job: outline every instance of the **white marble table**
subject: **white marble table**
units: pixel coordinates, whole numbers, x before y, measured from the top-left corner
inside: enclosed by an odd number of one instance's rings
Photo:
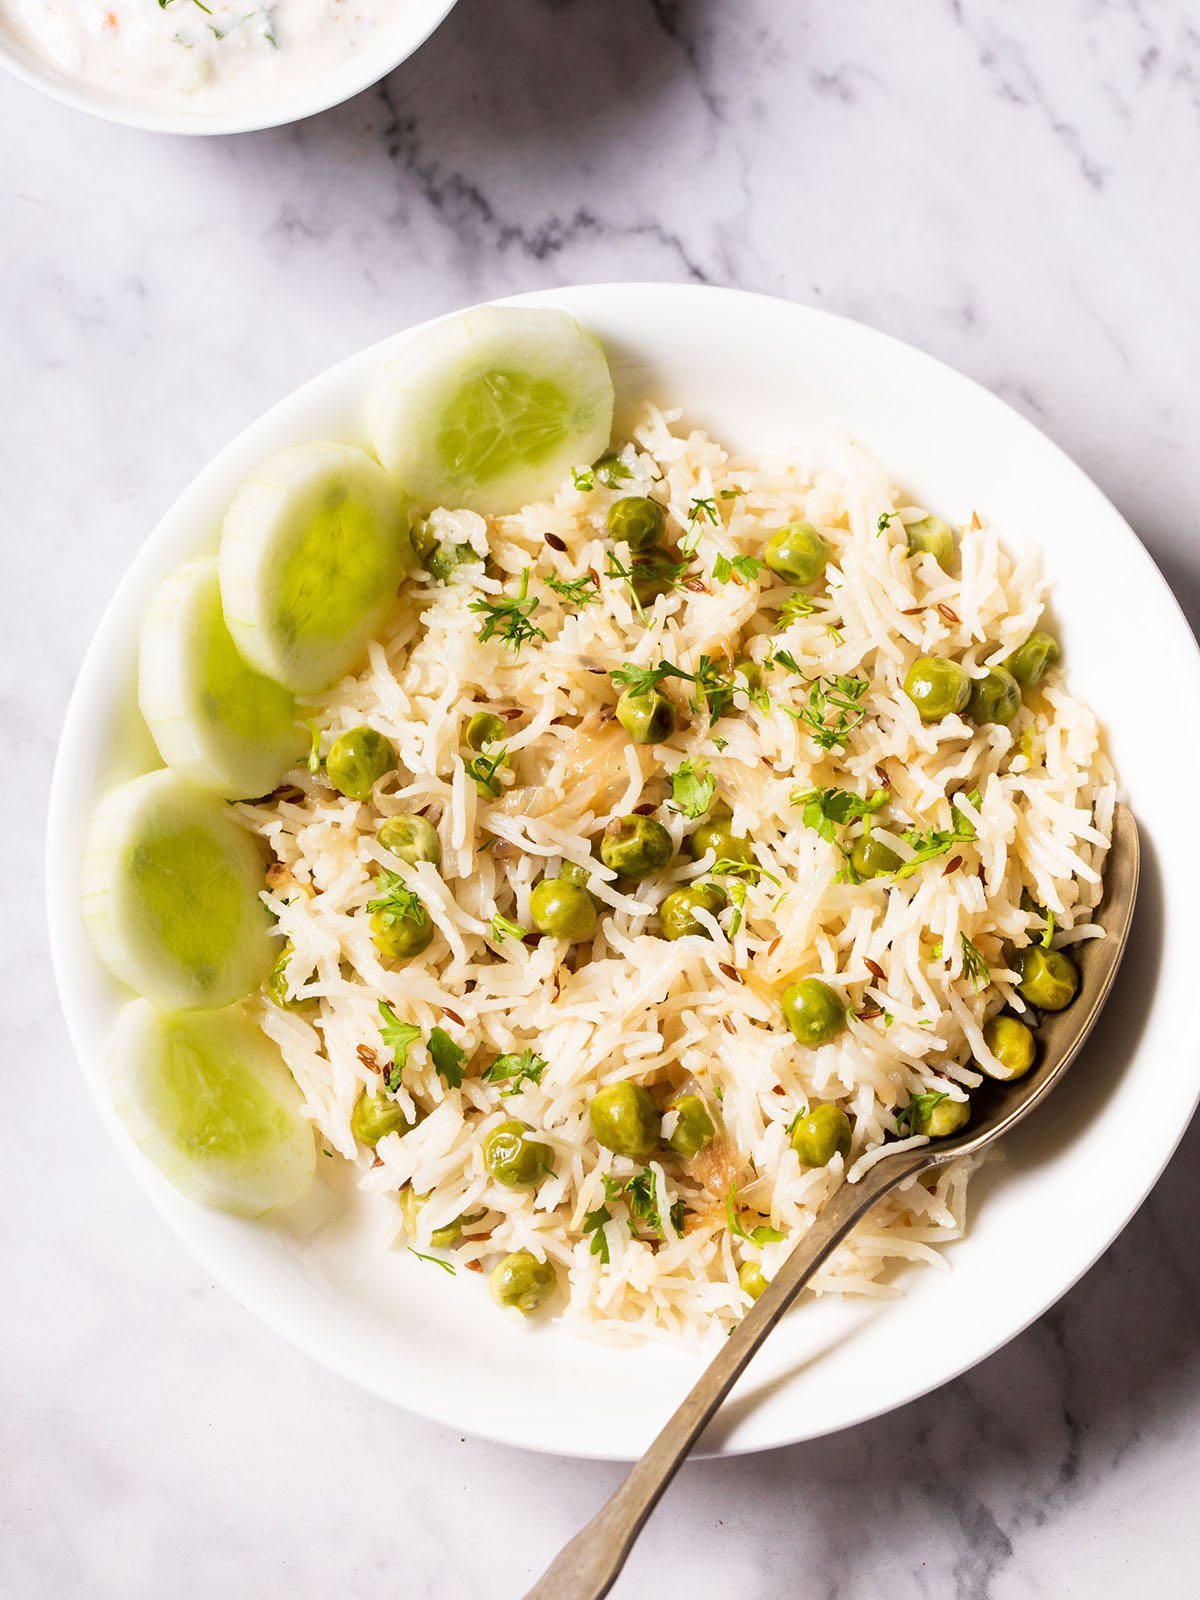
[[[40,819],[57,730],[82,649],[122,568],[172,494],[244,422],[318,368],[398,326],[473,298],[556,282],[691,277],[777,292],[853,315],[929,349],[1009,398],[1082,462],[1138,528],[1194,619],[1200,615],[1200,415],[1195,284],[1199,255],[1200,35],[1188,0],[1068,0],[1041,6],[983,0],[783,4],[780,0],[463,0],[441,32],[382,88],[292,131],[219,141],[157,138],[94,123],[0,82],[0,370],[3,374],[0,702],[6,756],[0,962],[5,1029],[0,1221],[0,1592],[14,1600],[514,1598],[616,1481],[618,1468],[543,1459],[471,1441],[383,1408],[293,1353],[207,1282],[136,1192],[79,1091],[48,971],[40,902]],[[1200,1590],[1194,1508],[1200,1469],[1199,1136],[1194,1131],[1127,1234],[1052,1314],[965,1379],[890,1417],[812,1446],[689,1469],[651,1525],[617,1594],[675,1600],[1182,1596]]]

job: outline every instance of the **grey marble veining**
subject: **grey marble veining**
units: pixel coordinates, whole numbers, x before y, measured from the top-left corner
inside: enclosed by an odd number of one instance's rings
[[[290,130],[211,142],[148,136],[83,119],[6,80],[0,84],[0,349],[4,386],[0,716],[10,770],[0,797],[5,850],[0,948],[5,1027],[0,1224],[0,1592],[15,1599],[277,1600],[334,1595],[480,1600],[516,1595],[617,1481],[618,1468],[538,1458],[469,1440],[380,1407],[288,1349],[210,1285],[135,1192],[79,1090],[49,978],[40,905],[40,818],[58,724],[85,643],[125,563],[176,490],[244,423],[315,370],[396,327],[471,299],[557,282],[650,278],[725,282],[805,299],[906,337],[980,379],[1047,430],[1097,479],[1140,531],[1196,624],[1200,611],[1196,262],[1200,253],[1200,22],[1187,0],[1066,0],[1048,7],[984,0],[788,5],[764,0],[462,0],[440,32],[387,82],[348,105]],[[971,1374],[892,1416],[802,1448],[688,1469],[651,1523],[617,1594],[666,1600],[999,1600],[1190,1595],[1200,1589],[1194,1522],[1200,1416],[1200,1134],[1193,1130],[1132,1226],[1052,1313]]]

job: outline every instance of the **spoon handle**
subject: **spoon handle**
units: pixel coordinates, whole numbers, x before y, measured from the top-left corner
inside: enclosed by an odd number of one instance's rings
[[[753,1307],[735,1329],[667,1423],[606,1504],[566,1546],[524,1600],[599,1600],[609,1592],[647,1518],[695,1443],[757,1351],[812,1276],[863,1215],[884,1193],[934,1163],[926,1147],[914,1149],[906,1162],[894,1158],[870,1169],[857,1184],[842,1184]]]

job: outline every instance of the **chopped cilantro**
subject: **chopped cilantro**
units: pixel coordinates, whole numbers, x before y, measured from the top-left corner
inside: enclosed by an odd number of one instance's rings
[[[507,746],[501,746],[493,750],[481,753],[464,762],[467,775],[474,780],[481,794],[489,795],[494,798],[500,794],[501,788],[497,775],[507,758]]]
[[[927,1121],[934,1108],[949,1096],[945,1092],[932,1091],[910,1097],[910,1102],[896,1113],[896,1131],[899,1136],[909,1136],[921,1132],[921,1125]]]
[[[409,1245],[408,1251],[420,1260],[436,1265],[452,1276],[456,1276],[456,1267],[451,1263],[439,1257],[421,1253]]]
[[[509,1085],[501,1092],[505,1096],[515,1095],[523,1088],[526,1080],[539,1085],[547,1064],[545,1059],[535,1055],[528,1047],[521,1055],[511,1053],[499,1056],[484,1074],[485,1081],[496,1083],[503,1082]]]
[[[731,1235],[759,1245],[769,1242],[777,1242],[783,1240],[784,1234],[772,1227],[764,1225],[747,1232],[738,1215],[735,1206],[737,1188],[735,1184],[726,1196],[725,1211],[728,1230]]]
[[[876,533],[881,534],[885,531],[892,521],[897,519],[898,513],[893,512],[889,513],[881,514],[877,520]]]
[[[861,702],[869,686],[868,681],[856,677],[838,674],[814,680],[810,683],[807,706],[800,711],[784,706],[785,711],[806,726],[818,747],[826,751],[837,747],[845,750],[851,733],[863,720],[866,714]]]
[[[585,493],[593,491],[595,484],[595,475],[592,469],[581,470],[577,469],[572,469],[573,486],[577,491]]]
[[[572,604],[582,606],[591,603],[599,598],[599,586],[595,575],[589,571],[576,579],[561,579],[548,575],[543,581],[550,590]]]
[[[837,828],[853,820],[869,817],[879,810],[888,800],[888,790],[876,789],[868,799],[836,787],[828,787],[793,792],[790,803],[803,806],[802,817],[803,826],[815,829],[825,841],[834,842]]]
[[[796,621],[811,615],[815,612],[824,609],[823,603],[814,597],[803,593],[796,593],[789,596],[782,605],[776,628],[781,631],[792,625]]]
[[[597,479],[608,487],[612,488],[631,479],[633,475],[631,468],[616,455],[603,457],[596,463],[593,470]]]
[[[913,829],[904,831],[903,837],[916,853],[913,858],[901,865],[892,875],[897,881],[909,877],[926,862],[948,853],[953,846],[959,843],[973,841],[976,837],[976,829],[967,816],[951,804],[959,819],[951,829],[922,831]],[[973,790],[965,798],[974,807],[978,807],[980,800],[979,790]]]
[[[491,919],[492,934],[497,945],[503,944],[505,937],[510,936],[520,941],[524,939],[527,931],[518,924],[497,912]]]
[[[401,875],[386,871],[375,878],[375,886],[382,891],[380,896],[367,902],[366,910],[378,914],[384,927],[390,927],[403,920],[410,920],[420,923],[426,918],[424,908],[417,894],[409,889]]]
[[[510,646],[516,654],[525,640],[535,638],[543,640],[548,636],[530,620],[540,603],[537,598],[528,596],[530,569],[523,570],[517,595],[478,599],[471,602],[469,609],[484,616],[485,620],[478,635],[480,641],[485,642],[498,635],[505,646]]]
[[[385,1079],[388,1090],[395,1092],[401,1085],[401,1075],[406,1062],[409,1047],[420,1037],[420,1028],[413,1024],[401,1021],[387,1002],[380,1000],[378,1006],[382,1021],[380,1031],[384,1045],[393,1051],[393,1064]]]
[[[980,993],[990,983],[990,970],[981,953],[965,933],[961,933],[960,938],[964,973],[971,982],[975,992]]]
[[[442,1028],[436,1027],[429,1033],[427,1044],[429,1054],[439,1075],[451,1089],[460,1087],[465,1073],[462,1065],[467,1053],[456,1044]]]
[[[760,560],[750,555],[740,555],[730,558],[719,554],[714,563],[713,573],[718,582],[727,583],[732,577],[743,583],[748,583],[754,581],[766,565]]]
[[[668,808],[690,819],[698,818],[707,812],[715,796],[716,782],[702,762],[693,763],[690,759],[685,759],[672,777],[672,798]]]

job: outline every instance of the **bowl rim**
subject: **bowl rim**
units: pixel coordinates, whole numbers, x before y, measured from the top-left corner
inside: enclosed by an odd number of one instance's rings
[[[26,86],[69,108],[114,124],[156,133],[210,136],[256,132],[284,126],[315,116],[347,101],[375,85],[417,51],[445,19],[458,0],[409,0],[415,21],[408,31],[395,26],[374,46],[330,72],[318,75],[305,91],[294,89],[258,109],[239,112],[186,113],[158,107],[146,107],[94,89],[61,73],[26,47],[0,17],[0,65]]]
[[[88,1087],[125,1161],[165,1222],[214,1279],[290,1343],[351,1382],[429,1420],[468,1430],[461,1416],[451,1416],[418,1386],[401,1399],[372,1382],[324,1331],[298,1327],[266,1296],[250,1295],[217,1248],[199,1241],[164,1202],[158,1175],[135,1148],[82,1065],[94,1055],[71,1003],[63,898],[68,873],[62,844],[73,803],[67,789],[72,750],[93,693],[92,680],[102,672],[105,635],[118,621],[124,596],[141,584],[144,572],[163,563],[157,549],[161,529],[206,481],[226,474],[248,435],[268,430],[281,414],[333,381],[336,375],[457,312],[453,311],[395,332],[334,364],[281,398],[228,440],[172,501],[125,568],[83,657],[68,705],[54,765],[47,811],[46,858],[47,906],[52,965],[71,1042]],[[558,305],[587,320],[587,296],[688,296],[698,303],[716,298],[754,303],[760,314],[784,312],[840,329],[843,337],[865,336],[889,345],[942,380],[968,386],[979,399],[1054,458],[1056,467],[1073,479],[1073,489],[1106,509],[1125,531],[1161,606],[1164,600],[1193,646],[1187,658],[1193,695],[1200,698],[1200,650],[1178,600],[1137,536],[1094,482],[1058,445],[996,394],[934,356],[856,320],[776,296],[710,285],[641,282],[575,285],[502,297],[487,304]],[[877,1403],[854,1403],[837,1425],[809,1430],[790,1426],[767,1439],[723,1440],[716,1449],[700,1448],[695,1455],[737,1455],[799,1442],[863,1423],[927,1394],[977,1365],[1020,1334],[1062,1298],[1101,1256],[1136,1213],[1173,1154],[1200,1099],[1199,1073],[1187,1112],[1143,1167],[1137,1182],[1122,1189],[1118,1222],[1105,1221],[1101,1238],[1073,1261],[1016,1323],[1000,1320],[997,1331],[966,1347],[927,1381],[900,1385]],[[569,1446],[520,1436],[486,1421],[468,1425],[474,1436],[540,1452],[608,1460],[630,1460],[632,1455],[574,1440]]]

